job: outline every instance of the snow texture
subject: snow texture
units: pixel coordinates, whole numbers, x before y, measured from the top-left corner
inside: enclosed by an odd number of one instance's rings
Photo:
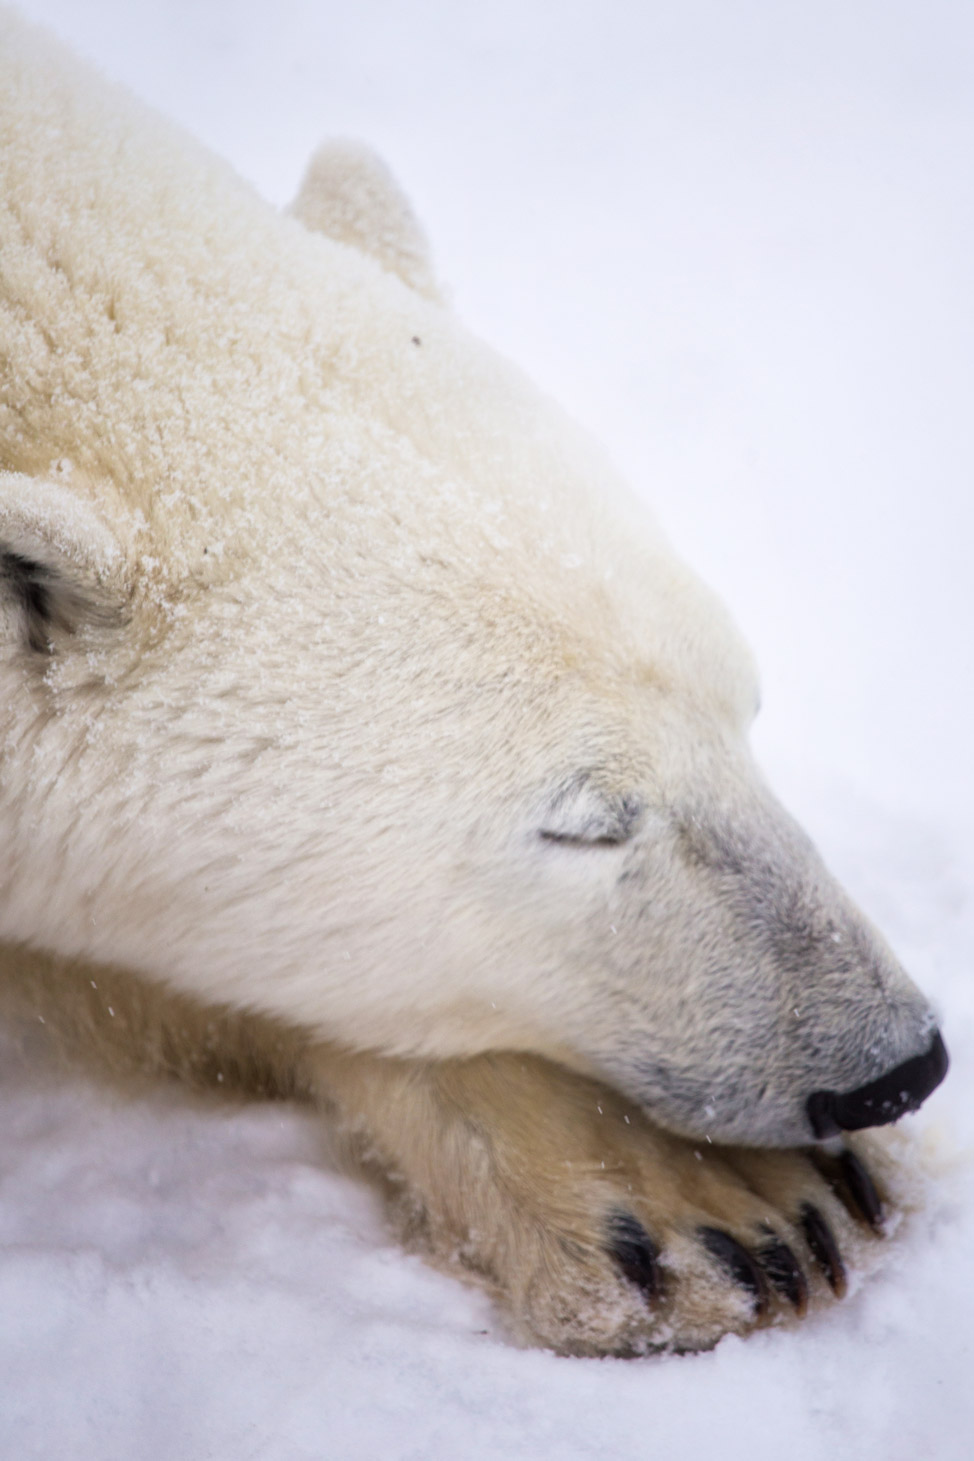
[[[762,1458],[962,1461],[974,1447],[974,1116],[974,802],[969,764],[972,683],[971,442],[974,13],[940,0],[644,4],[436,3],[219,0],[30,0],[23,8],[203,138],[279,204],[292,197],[308,154],[323,135],[362,136],[384,153],[416,204],[459,313],[603,437],[689,559],[727,598],[757,652],[766,691],[756,746],[777,788],[941,1010],[954,1070],[918,1118],[931,1174],[927,1206],[891,1249],[891,1263],[842,1304],[797,1329],[726,1340],[711,1355],[636,1362],[565,1360],[508,1346],[486,1301],[394,1247],[372,1192],[331,1168],[316,1119],[291,1107],[206,1105],[167,1089],[124,1103],[94,1084],[7,1056],[0,1063],[0,1457],[93,1461],[507,1458]]]

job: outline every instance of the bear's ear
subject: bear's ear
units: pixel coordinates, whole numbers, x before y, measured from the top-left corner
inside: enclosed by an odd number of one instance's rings
[[[31,651],[48,654],[61,634],[75,632],[85,623],[105,625],[122,621],[128,596],[127,559],[117,539],[84,498],[49,480],[0,471],[0,635],[9,642],[12,638]]]
[[[312,157],[299,192],[289,211],[309,229],[365,252],[423,296],[439,302],[441,293],[434,276],[429,244],[409,202],[384,162],[368,146],[348,141],[332,141],[322,145]]]

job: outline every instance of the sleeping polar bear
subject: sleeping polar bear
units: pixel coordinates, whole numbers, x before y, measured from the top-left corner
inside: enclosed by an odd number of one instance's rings
[[[9,983],[56,1008],[74,1034],[195,1075],[243,1069],[318,1100],[389,1189],[410,1241],[489,1286],[520,1337],[579,1354],[701,1347],[844,1290],[845,1268],[883,1224],[882,1200],[860,1154],[834,1138],[912,1110],[943,1077],[947,1057],[928,1006],[761,781],[746,746],[757,697],[752,663],[721,606],[678,560],[587,439],[456,321],[440,299],[422,233],[382,165],[352,147],[322,151],[290,216],[281,218],[193,142],[90,75],[48,40],[5,13],[0,18],[0,880],[0,936]]]

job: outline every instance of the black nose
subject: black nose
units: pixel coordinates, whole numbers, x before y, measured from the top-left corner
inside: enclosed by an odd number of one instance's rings
[[[808,1098],[806,1109],[815,1138],[822,1139],[836,1135],[842,1130],[855,1130],[889,1123],[918,1108],[926,1098],[943,1080],[948,1068],[948,1055],[942,1038],[938,1031],[926,1053],[906,1061],[872,1082],[846,1094],[830,1091],[817,1091]]]

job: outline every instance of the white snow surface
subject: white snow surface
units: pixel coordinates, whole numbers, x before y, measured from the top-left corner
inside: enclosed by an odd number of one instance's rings
[[[891,1244],[886,1268],[804,1327],[724,1340],[712,1354],[626,1362],[569,1360],[508,1345],[488,1302],[397,1249],[371,1190],[332,1168],[315,1116],[292,1107],[204,1103],[167,1088],[128,1100],[5,1052],[0,1065],[0,1458],[84,1461],[544,1458],[951,1461],[974,1456],[974,954],[972,744],[972,275],[974,236],[974,10],[942,0],[705,0],[581,3],[335,0],[31,0],[22,7],[203,138],[278,204],[291,197],[310,149],[323,135],[359,135],[383,151],[418,206],[459,312],[601,435],[687,556],[728,599],[758,653],[766,690],[757,748],[778,789],[940,1009],[954,1069],[914,1123],[925,1148],[927,1206]]]

